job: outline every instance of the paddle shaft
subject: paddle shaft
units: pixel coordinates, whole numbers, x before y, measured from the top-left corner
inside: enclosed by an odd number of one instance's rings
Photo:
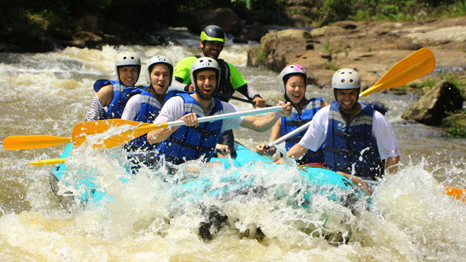
[[[264,108],[246,111],[240,111],[231,113],[202,117],[198,118],[198,123],[210,122],[218,120],[222,120],[251,115],[274,112],[282,110],[282,106],[276,106],[274,107]],[[159,124],[165,126],[162,128],[169,127],[173,127],[185,125],[185,122],[182,120],[177,120],[179,121],[175,121],[162,123]],[[137,128],[141,130],[146,129],[156,129],[160,128],[158,124],[151,124],[153,125],[149,125],[142,127]]]
[[[309,122],[296,129],[289,133],[281,137],[269,144],[266,148],[267,149],[271,147],[275,146],[279,144],[293,136],[305,130],[311,125],[311,121],[309,121]]]
[[[203,117],[198,118],[198,123],[210,122],[219,120],[223,120],[233,118],[245,116],[253,114],[269,113],[272,112],[279,111],[283,108],[280,105],[275,107],[265,108],[252,110],[248,111],[241,111],[225,114],[215,115]],[[142,133],[141,135],[149,132],[153,130],[164,128],[176,127],[185,125],[185,123],[183,120],[176,121],[159,123],[138,127],[138,132]]]
[[[60,158],[56,159],[52,159],[40,160],[29,163],[27,165],[41,166],[50,165],[64,164],[66,160],[66,158]]]

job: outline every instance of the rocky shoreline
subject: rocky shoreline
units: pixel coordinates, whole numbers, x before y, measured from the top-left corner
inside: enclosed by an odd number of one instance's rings
[[[291,63],[298,63],[309,69],[308,75],[312,83],[320,87],[328,86],[334,68],[347,67],[357,69],[363,76],[363,86],[368,87],[373,85],[389,68],[402,59],[420,48],[427,47],[434,53],[437,62],[436,71],[425,78],[440,78],[440,73],[455,72],[461,72],[466,69],[466,17],[446,19],[400,23],[396,22],[366,22],[344,21],[337,22],[330,26],[326,26],[308,31],[299,29],[285,30],[269,33],[262,37],[260,46],[250,50],[248,66],[264,66],[269,69],[276,71]]]

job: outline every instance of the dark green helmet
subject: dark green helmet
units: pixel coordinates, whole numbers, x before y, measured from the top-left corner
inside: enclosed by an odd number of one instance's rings
[[[209,25],[203,29],[200,35],[200,39],[202,42],[207,41],[216,41],[224,43],[225,41],[225,35],[223,30],[221,27],[214,25]]]

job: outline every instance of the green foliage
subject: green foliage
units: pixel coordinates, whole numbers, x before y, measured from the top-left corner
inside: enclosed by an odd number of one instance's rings
[[[336,64],[332,62],[327,62],[329,63],[325,63],[322,67],[322,68],[327,70],[336,71],[340,69]]]
[[[435,86],[437,83],[437,81],[435,80],[429,79],[422,82],[414,82],[410,84],[409,83],[409,87],[414,88],[418,88],[420,89],[426,87],[426,86],[431,87]]]
[[[257,60],[258,64],[264,64],[268,54],[266,51],[261,49],[258,53],[257,56]]]
[[[285,6],[288,2],[289,1],[283,0],[231,0],[231,2],[235,5],[244,7],[250,10],[260,11],[276,9],[277,8]]]
[[[464,100],[465,99],[466,101],[466,84],[465,80],[460,78],[458,74],[444,74],[442,77],[442,79],[447,81],[451,83],[459,89],[461,94]]]
[[[324,44],[323,45],[323,50],[329,53],[329,62],[333,60],[332,59],[333,54],[345,53],[346,57],[348,56],[351,49],[350,45],[342,42],[339,43],[337,48],[332,47],[329,40]]]
[[[435,9],[433,11],[433,15],[437,17],[458,17],[465,16],[466,14],[466,1],[457,1],[447,6],[440,6],[443,8]]]
[[[75,21],[85,14],[97,12],[103,13],[108,21],[115,20],[122,26],[144,30],[155,23],[176,26],[187,26],[193,14],[202,9],[231,8],[248,8],[250,12],[266,12],[275,11],[278,15],[284,10],[294,10],[301,15],[306,15],[317,24],[321,21],[325,24],[334,21],[348,19],[353,19],[365,21],[379,21],[384,20],[401,21],[443,17],[466,16],[466,0],[459,0],[335,0],[307,0],[302,3],[313,10],[313,14],[306,14],[299,9],[287,8],[292,6],[285,0],[176,0],[133,0],[129,2],[125,0],[92,0],[70,1],[46,0],[35,1],[25,0],[17,0],[15,1],[4,1],[0,10],[0,22],[15,24],[22,24],[30,22],[31,17],[44,19],[54,23],[70,23]],[[276,25],[285,25],[290,22],[288,17],[277,15]],[[419,11],[425,11],[426,16],[418,16]],[[38,23],[37,19],[33,22]]]
[[[325,2],[324,0],[322,7],[320,8],[320,12],[322,13],[324,18],[327,20],[342,20],[346,19],[354,13],[353,1],[343,0],[326,0]]]
[[[454,137],[466,138],[466,110],[462,110],[458,112],[456,112],[445,118],[442,124],[443,126],[447,126],[447,132]]]

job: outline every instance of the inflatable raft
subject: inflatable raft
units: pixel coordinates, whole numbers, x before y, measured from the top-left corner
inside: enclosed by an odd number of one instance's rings
[[[209,176],[202,176],[198,174],[193,174],[173,184],[170,190],[170,194],[181,203],[185,202],[202,201],[206,198],[219,198],[226,199],[233,194],[239,194],[259,189],[272,190],[277,199],[294,194],[297,200],[289,203],[298,207],[309,208],[315,194],[325,195],[330,200],[339,202],[346,206],[350,205],[362,198],[369,199],[350,181],[344,177],[330,170],[316,167],[290,167],[290,169],[296,168],[298,172],[290,172],[289,184],[299,184],[298,188],[292,189],[282,182],[276,185],[274,183],[278,172],[274,172],[278,166],[273,160],[260,155],[237,143],[235,144],[237,155],[236,159],[226,158],[212,158],[210,162],[218,162],[222,164],[225,171],[220,179],[215,181]],[[96,177],[98,171],[89,169],[85,172],[81,172],[71,180],[66,178],[68,174],[66,163],[53,166],[50,180],[52,190],[64,205],[80,203],[85,204],[91,202],[99,204],[106,201],[112,201],[112,197],[108,196],[104,188],[99,187]],[[60,158],[69,158],[72,148],[72,144],[68,144]],[[243,175],[253,169],[261,171],[258,176]],[[66,188],[73,187],[75,192],[60,190],[60,185]],[[131,183],[126,179],[119,179],[124,183]],[[286,169],[282,175],[287,173]]]

